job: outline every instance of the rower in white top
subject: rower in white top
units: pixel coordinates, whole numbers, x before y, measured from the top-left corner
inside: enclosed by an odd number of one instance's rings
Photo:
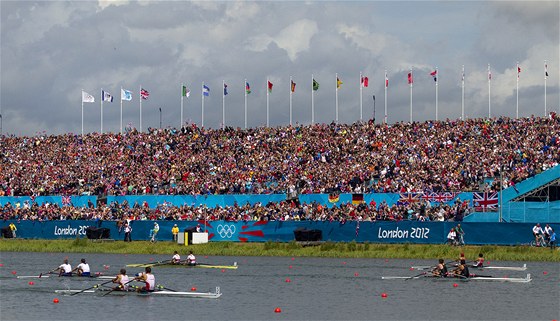
[[[89,265],[83,257],[81,260],[81,262],[77,267],[72,270],[72,272],[77,272],[77,275],[80,276],[87,277],[91,276],[90,273],[90,267]]]
[[[171,264],[180,264],[181,258],[177,251],[174,251],[174,254],[171,260]]]
[[[196,264],[196,258],[193,253],[194,252],[190,251],[188,256],[187,257],[186,261],[186,265],[193,266],[197,265]]]
[[[64,259],[63,264],[62,264],[56,269],[51,272],[54,272],[59,271],[59,276],[72,276],[72,268],[70,264],[68,263],[68,259]]]

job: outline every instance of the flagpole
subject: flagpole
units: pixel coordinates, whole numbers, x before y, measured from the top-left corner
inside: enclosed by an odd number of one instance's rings
[[[204,82],[202,82],[202,97],[201,116],[201,126],[203,129],[204,125]]]
[[[120,100],[120,132],[122,136],[122,119],[123,119],[122,115],[123,105],[122,100],[123,102],[122,95],[123,89],[121,85]]]
[[[289,123],[291,127],[292,125],[292,93],[293,95],[292,89],[293,79],[292,81],[292,76],[290,76],[290,85],[289,90],[290,94],[289,101]]]
[[[516,91],[516,119],[520,118],[519,117],[519,62],[517,62],[517,71],[516,69],[517,74]]]
[[[488,118],[491,118],[491,75],[490,64],[488,64]]]
[[[461,113],[461,120],[465,121],[464,114],[464,104],[465,90],[465,86],[464,69],[464,64],[462,67],[462,96]]]
[[[100,134],[104,133],[103,132],[103,109],[104,93],[102,87],[101,89],[102,95],[100,105],[101,114],[100,129]]]
[[[184,83],[181,83],[181,94],[180,92],[181,98],[181,103],[180,120],[180,124],[179,129],[181,129],[183,125],[183,121],[184,113],[183,115],[184,109],[184,92],[183,86],[184,88]]]
[[[437,67],[435,68],[436,74],[435,88],[436,96],[435,104],[436,112],[436,121],[438,121],[438,80],[439,76],[438,72],[438,68]]]
[[[269,84],[269,79],[267,76],[266,89],[266,127],[269,127]]]
[[[385,81],[384,98],[384,105],[385,109],[384,118],[384,122],[386,125],[388,120],[387,109],[387,97],[388,85],[387,70],[385,70]]]
[[[313,126],[314,122],[314,91],[313,87],[314,83],[313,84],[314,78],[312,73],[312,78],[311,95],[311,123]]]
[[[82,137],[83,139],[84,131],[84,97],[83,99],[84,95],[83,93],[84,91],[82,88],[82,95],[81,102],[82,100],[81,117],[81,127]]]
[[[244,98],[245,96],[244,120],[244,128],[247,129],[247,104],[248,106],[247,97],[247,80],[245,79],[244,87],[245,89],[245,93]]]
[[[339,88],[338,81],[338,77],[337,73],[335,73],[336,79],[335,84],[336,82],[335,100],[336,100],[335,105],[335,122],[337,125],[339,120],[338,113],[338,86]]]
[[[222,129],[225,129],[225,93],[226,89],[225,84],[225,80],[223,80],[223,87],[222,85],[223,90],[222,94],[223,94],[222,114]]]
[[[363,117],[363,85],[362,72],[360,72],[359,82],[360,90],[360,121],[362,121]]]
[[[545,59],[544,61],[545,74],[544,77],[544,117],[548,116],[547,115],[547,62]]]
[[[140,85],[140,89],[139,91],[140,95],[139,96],[140,112],[140,122],[139,124],[140,132],[142,132],[142,99],[142,85]]]
[[[413,98],[413,69],[411,66],[410,71],[410,75],[411,77],[409,82],[410,84],[410,123],[412,123],[413,119]]]

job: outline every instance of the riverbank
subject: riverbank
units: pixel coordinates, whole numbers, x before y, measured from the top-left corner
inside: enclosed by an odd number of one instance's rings
[[[475,258],[482,252],[488,260],[513,261],[533,261],[560,262],[560,251],[547,248],[538,248],[526,246],[474,246],[454,247],[446,245],[404,244],[343,243],[325,242],[310,246],[294,242],[282,243],[275,242],[255,243],[214,242],[185,246],[170,242],[162,242],[152,243],[145,241],[126,242],[118,241],[93,242],[86,239],[58,240],[0,239],[0,252],[45,252],[68,253],[102,253],[125,254],[170,254],[176,250],[183,254],[190,250],[199,254],[219,256],[281,256],[304,257],[334,257],[357,258],[396,258],[419,259],[456,258],[462,252],[469,258]]]

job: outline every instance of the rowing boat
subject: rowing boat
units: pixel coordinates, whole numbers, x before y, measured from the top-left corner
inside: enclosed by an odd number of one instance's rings
[[[18,279],[36,279],[34,278],[41,279],[49,278],[54,279],[64,279],[85,280],[108,280],[113,279],[116,277],[114,276],[96,275],[86,276],[79,276],[74,274],[71,276],[61,276],[50,274],[52,275],[29,275],[17,276]]]
[[[498,266],[482,266],[484,267],[469,266],[470,269],[482,270],[491,269],[501,270],[518,271],[523,271],[527,270],[527,264],[522,265],[524,266],[518,267]],[[435,267],[433,266],[412,266],[411,269],[414,270],[427,270],[432,269]]]
[[[424,274],[410,277],[398,276],[383,276],[381,280],[397,280],[420,279],[443,280],[466,281],[494,281],[503,282],[526,283],[531,282],[531,276],[529,273],[525,278],[505,277],[479,276],[475,276],[467,278],[449,277],[442,277],[434,276],[430,274]]]
[[[222,294],[217,286],[215,292],[193,292],[181,291],[159,290],[159,289],[152,292],[138,292],[133,290],[129,291],[114,291],[109,288],[98,288],[87,290],[68,289],[66,290],[55,290],[55,293],[66,295],[70,295],[80,293],[104,295],[127,296],[127,295],[142,296],[152,296],[173,297],[196,298],[203,298],[214,299],[219,298]]]
[[[162,267],[173,267],[196,268],[205,268],[226,269],[238,269],[237,261],[232,265],[217,265],[202,263],[197,263],[196,265],[178,264],[174,264],[168,261],[161,261],[163,262],[158,262],[142,264],[128,264],[127,267],[155,267],[153,266]]]

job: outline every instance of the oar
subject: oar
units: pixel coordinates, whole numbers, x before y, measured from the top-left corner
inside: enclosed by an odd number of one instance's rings
[[[130,267],[143,267],[154,266],[162,264],[165,264],[172,261],[170,260],[162,260],[164,261],[159,261],[147,263],[135,264],[128,264],[125,266]]]
[[[423,272],[419,274],[418,275],[407,278],[404,280],[407,280],[420,277],[421,276],[426,274],[426,272]]]
[[[82,293],[88,290],[99,287],[99,286],[107,284],[113,281],[114,280],[112,280],[99,284],[97,284],[89,288],[87,288],[78,292],[71,294],[71,296],[81,293]]]
[[[40,278],[44,275],[42,274],[50,274],[54,273],[57,269],[54,269],[50,271],[45,273],[40,273],[38,277]]]
[[[158,284],[156,287],[159,289],[163,289],[173,292],[177,292],[177,291],[166,287],[162,285]]]
[[[133,279],[123,284],[118,286],[103,294],[102,296],[105,296],[116,290],[116,289],[134,281],[136,281],[136,280],[134,277]]]

